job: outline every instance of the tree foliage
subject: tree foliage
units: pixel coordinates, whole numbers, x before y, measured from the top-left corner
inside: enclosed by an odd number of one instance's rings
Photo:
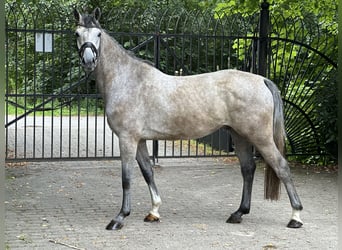
[[[270,37],[274,39],[270,42],[271,51],[271,66],[269,76],[272,80],[276,81],[283,91],[286,99],[304,109],[307,113],[312,114],[313,119],[317,125],[315,128],[319,134],[326,149],[336,160],[337,158],[337,94],[336,68],[318,55],[317,52],[324,54],[336,63],[337,59],[337,2],[334,0],[305,0],[301,1],[291,0],[269,0],[271,20],[273,26],[270,31]],[[242,0],[233,0],[231,1],[216,3],[215,11],[219,11],[223,10],[226,13],[239,13],[246,16],[256,12],[260,8],[258,1]],[[245,41],[245,43],[234,44],[238,50],[243,50],[245,46],[251,46],[251,41]],[[308,135],[306,128],[309,124],[302,122],[304,132],[298,136],[304,137]],[[289,42],[279,41],[280,38],[289,40]],[[307,45],[313,49],[309,49],[303,45]],[[301,120],[297,116],[296,120]]]

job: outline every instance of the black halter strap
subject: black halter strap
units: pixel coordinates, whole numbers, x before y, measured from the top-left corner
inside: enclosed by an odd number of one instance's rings
[[[97,61],[98,55],[98,51],[94,44],[90,42],[85,42],[81,47],[79,50],[79,57],[82,58],[83,58],[84,52],[86,48],[90,48],[95,55]]]

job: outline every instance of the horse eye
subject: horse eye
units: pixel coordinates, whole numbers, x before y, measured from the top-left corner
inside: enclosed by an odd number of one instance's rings
[[[100,33],[96,36],[101,37],[101,33]]]
[[[78,37],[80,37],[80,34],[77,32],[75,32],[75,36]]]

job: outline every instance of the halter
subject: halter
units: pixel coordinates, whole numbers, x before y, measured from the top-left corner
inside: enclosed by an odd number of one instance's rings
[[[78,52],[79,52],[79,56],[82,60],[84,53],[84,52],[86,48],[90,48],[92,52],[95,56],[95,62],[97,62],[99,54],[97,49],[93,43],[89,42],[85,42],[81,47]]]

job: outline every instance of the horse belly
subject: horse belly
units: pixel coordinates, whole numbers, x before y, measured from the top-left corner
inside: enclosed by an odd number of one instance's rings
[[[183,121],[179,120],[179,122],[183,124],[178,126],[175,124],[173,124],[174,126],[167,125],[167,126],[150,129],[143,132],[143,136],[141,136],[145,139],[156,140],[167,140],[190,139],[195,139],[203,137],[217,130],[223,126],[202,126],[204,125],[198,126],[185,125],[184,126]]]
[[[148,134],[153,137],[148,139],[196,139],[207,135],[215,131],[228,123],[227,119],[227,114],[224,108],[213,108],[213,106],[203,105],[184,105],[183,107],[170,110],[166,109],[162,110],[151,116],[150,122],[146,131],[149,130]]]

